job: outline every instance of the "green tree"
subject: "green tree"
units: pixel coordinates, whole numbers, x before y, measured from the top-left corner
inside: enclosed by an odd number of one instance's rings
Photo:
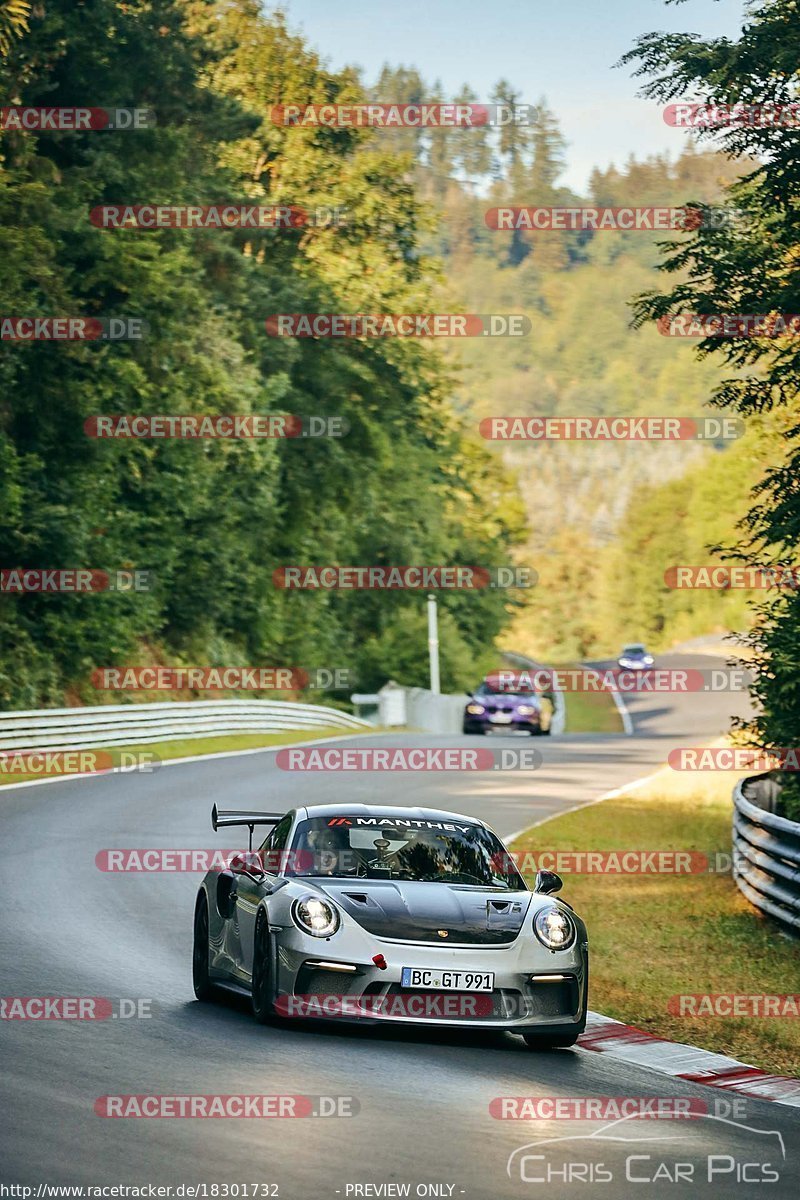
[[[743,313],[797,313],[800,303],[800,145],[795,128],[755,120],[699,131],[728,155],[751,166],[746,175],[727,189],[731,227],[699,229],[665,258],[664,269],[679,276],[670,292],[642,296],[636,309],[639,323],[681,311]],[[703,40],[696,35],[650,34],[640,40],[624,61],[638,63],[637,73],[648,78],[644,94],[663,102],[694,95],[775,111],[798,101],[800,26],[797,0],[771,0],[751,6],[739,41]],[[796,563],[800,534],[798,390],[800,386],[800,341],[796,338],[739,337],[730,339],[708,338],[700,344],[699,354],[720,358],[732,372],[715,391],[714,403],[746,415],[780,409],[789,416],[785,458],[760,483],[740,537],[730,550],[757,565],[778,562]],[[797,593],[775,595],[764,604],[751,639],[757,669],[754,695],[761,709],[749,732],[759,744],[774,747],[792,745],[800,719],[800,598]]]
[[[14,40],[22,35],[28,28],[28,23],[31,7],[29,0],[4,0],[0,7],[0,57],[7,57]]]
[[[489,456],[470,446],[449,405],[450,383],[439,354],[414,341],[292,341],[265,336],[265,316],[280,311],[432,312],[438,275],[422,244],[433,224],[415,189],[408,158],[370,130],[286,129],[271,123],[271,107],[289,101],[349,103],[367,98],[354,71],[331,74],[279,16],[265,19],[256,1],[150,0],[147,4],[54,0],[37,12],[2,66],[3,92],[27,103],[83,104],[94,94],[110,106],[155,108],[157,127],[123,134],[5,135],[0,164],[0,311],[25,315],[108,315],[117,312],[147,320],[148,337],[131,343],[31,343],[6,346],[0,364],[0,501],[0,565],[147,569],[153,582],[147,594],[0,596],[0,703],[12,708],[93,696],[86,682],[92,666],[139,660],[335,665],[360,672],[364,644],[390,647],[379,660],[391,674],[393,625],[419,598],[398,593],[302,594],[279,591],[271,572],[286,563],[505,563],[521,533],[504,494],[484,490]],[[342,416],[350,429],[346,439],[272,442],[94,441],[83,435],[84,419],[99,413],[276,413]],[[101,230],[88,221],[89,208],[105,202],[207,203],[222,199],[347,209],[346,226],[257,231]],[[507,620],[507,598],[488,590],[471,605],[457,595],[443,600],[465,646],[478,655]]]

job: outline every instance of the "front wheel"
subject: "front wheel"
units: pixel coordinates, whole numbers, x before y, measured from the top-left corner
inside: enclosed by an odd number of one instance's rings
[[[193,987],[196,998],[202,1002],[207,1002],[213,999],[214,993],[214,988],[210,978],[209,967],[209,924],[208,907],[205,895],[201,893],[196,906],[194,924],[193,951]]]
[[[255,934],[251,998],[252,1012],[258,1024],[266,1024],[273,1015],[273,1007],[271,995],[271,970],[269,933],[266,915],[263,910],[258,913]]]

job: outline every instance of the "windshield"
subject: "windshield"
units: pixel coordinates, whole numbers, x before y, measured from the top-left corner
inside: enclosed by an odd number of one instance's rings
[[[479,825],[465,823],[388,817],[324,816],[301,821],[295,834],[290,875],[384,879],[452,883],[509,890],[525,890],[525,884],[500,840],[490,831]]]
[[[533,696],[535,700],[535,693],[532,691],[525,691],[515,690],[511,688],[495,687],[484,680],[474,694],[477,696],[501,696],[513,699],[523,699],[529,702]]]
[[[645,647],[641,644],[635,644],[624,647],[622,654],[624,656],[633,656],[635,657],[644,656],[646,652]]]

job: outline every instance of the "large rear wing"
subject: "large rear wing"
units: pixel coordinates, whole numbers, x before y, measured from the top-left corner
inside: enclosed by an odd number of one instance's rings
[[[211,817],[212,827],[215,832],[220,828],[232,826],[247,826],[249,830],[250,844],[252,850],[252,840],[254,828],[258,826],[274,826],[281,820],[284,814],[267,813],[262,811],[244,810],[218,810],[216,804],[213,805]]]

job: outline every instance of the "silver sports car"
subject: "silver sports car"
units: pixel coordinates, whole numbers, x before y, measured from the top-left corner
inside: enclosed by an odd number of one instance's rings
[[[530,1047],[572,1046],[586,1025],[589,948],[585,926],[566,902],[553,898],[562,881],[552,872],[540,871],[531,892],[499,838],[481,820],[444,811],[340,803],[297,808],[282,815],[242,811],[212,811],[212,827],[248,826],[251,846],[255,827],[271,827],[261,847],[234,854],[227,869],[209,871],[200,885],[194,915],[193,982],[197,999],[210,1000],[219,986],[249,993],[255,1019],[263,1024],[274,1016],[331,1018],[500,1029],[519,1032]]]

